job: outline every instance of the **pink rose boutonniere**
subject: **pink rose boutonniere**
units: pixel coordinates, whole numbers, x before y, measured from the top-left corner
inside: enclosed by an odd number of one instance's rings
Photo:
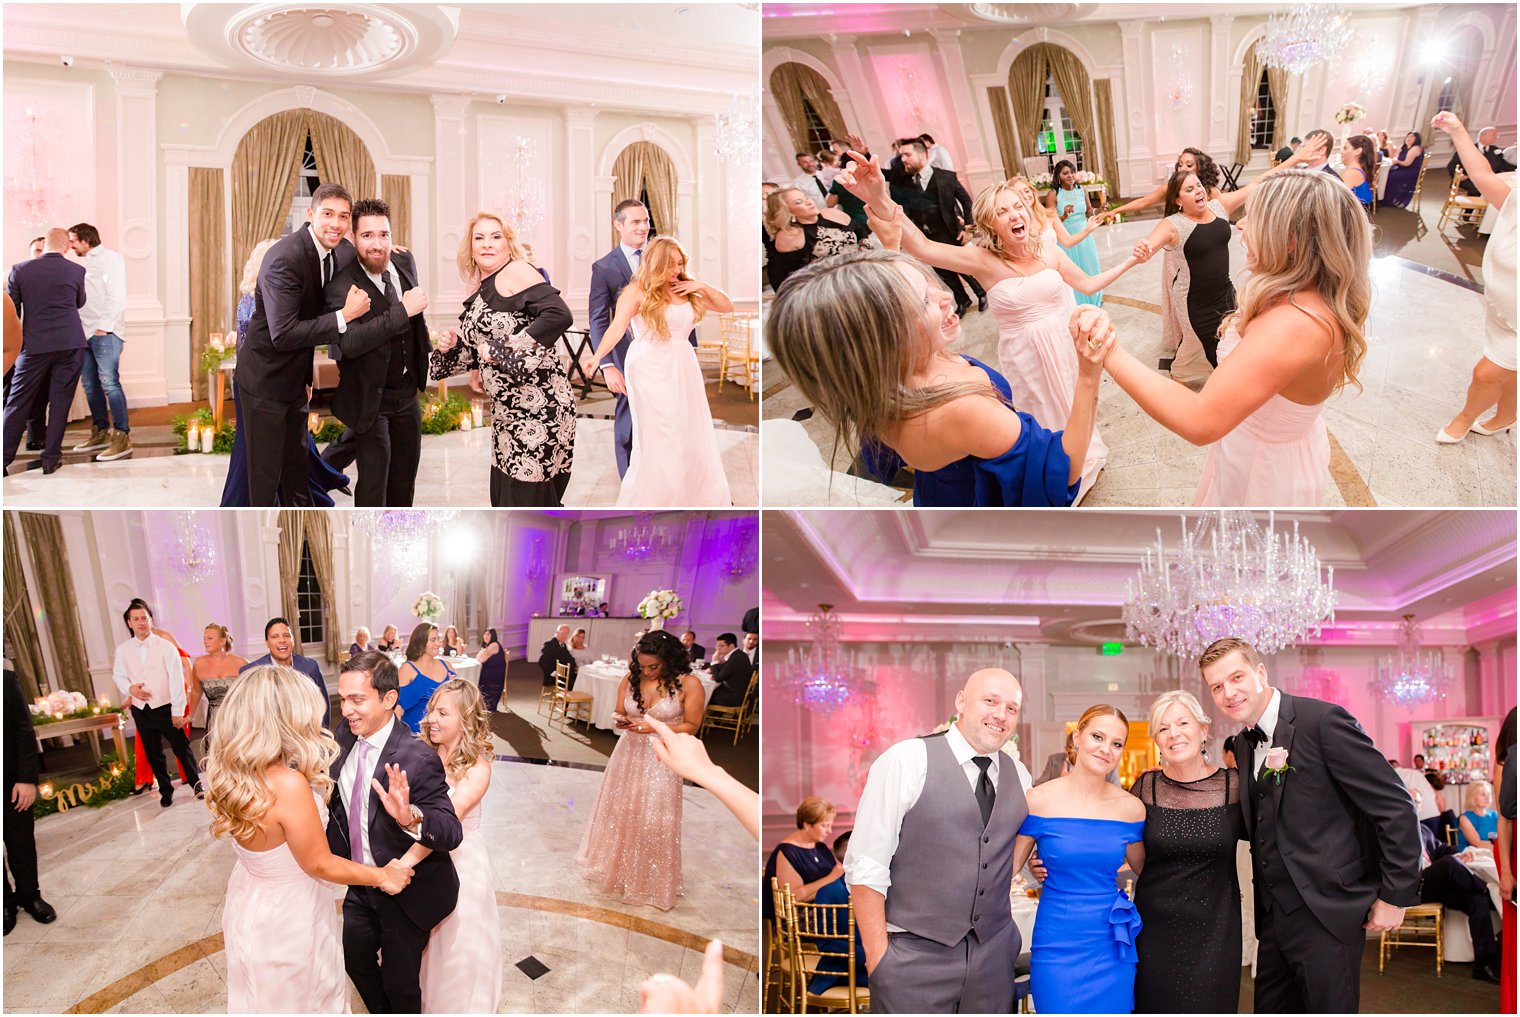
[[[1269,748],[1265,761],[1264,776],[1273,776],[1280,785],[1285,774],[1295,768],[1288,764],[1288,752],[1286,748],[1279,746]]]

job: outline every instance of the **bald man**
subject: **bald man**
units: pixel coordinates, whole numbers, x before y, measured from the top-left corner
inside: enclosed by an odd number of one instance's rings
[[[80,379],[87,344],[79,311],[86,303],[85,268],[63,257],[70,244],[68,230],[54,227],[45,234],[43,256],[18,264],[8,278],[7,291],[21,319],[22,344],[5,402],[3,432],[3,465],[8,472],[30,420],[46,408],[46,429],[41,461],[43,475],[54,473],[62,464],[62,446],[68,411]]]
[[[1013,966],[1021,948],[1021,936],[1011,917],[1009,898],[1015,837],[1028,813],[1024,795],[1031,783],[1028,772],[1001,749],[1014,734],[1023,695],[1019,681],[1007,670],[988,668],[973,673],[955,699],[957,719],[947,732],[909,739],[891,746],[872,765],[859,805],[845,865],[869,970],[873,1013],[1011,1013],[1014,1001]]]

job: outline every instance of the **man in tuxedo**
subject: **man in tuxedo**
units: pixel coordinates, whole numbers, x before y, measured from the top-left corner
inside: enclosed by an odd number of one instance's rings
[[[688,659],[693,664],[698,660],[706,659],[706,648],[696,642],[696,633],[692,630],[686,630],[681,637],[681,642],[688,652]]]
[[[444,768],[436,752],[397,721],[394,711],[399,693],[399,675],[388,657],[379,651],[364,652],[344,662],[338,681],[344,725],[337,731],[340,753],[330,770],[334,783],[326,835],[331,852],[363,864],[385,866],[419,843],[431,851],[414,865],[411,885],[394,897],[375,887],[350,886],[343,904],[343,939],[346,970],[370,1013],[421,1013],[420,964],[431,930],[456,909],[459,879],[448,853],[460,845],[463,829],[450,801]],[[406,782],[395,784],[397,770]]]
[[[1341,180],[1340,174],[1330,164],[1330,153],[1336,150],[1335,138],[1325,129],[1315,129],[1308,132],[1303,139],[1302,146],[1306,146],[1310,152],[1319,151],[1315,162],[1302,165],[1300,169],[1316,170],[1330,174],[1337,180]]]
[[[543,644],[538,663],[544,677],[543,682],[545,686],[554,685],[556,664],[568,664],[570,671],[570,683],[573,687],[578,668],[574,657],[568,647],[571,630],[570,625],[561,625],[556,628],[554,635]]]
[[[1470,870],[1466,863],[1475,860],[1475,849],[1460,850],[1439,840],[1430,827],[1422,823],[1419,830],[1421,841],[1421,872],[1418,897],[1422,903],[1438,903],[1466,915],[1474,954],[1472,979],[1500,984],[1499,960],[1500,945],[1494,929],[1491,898],[1486,882]]]
[[[711,676],[717,683],[710,698],[708,705],[734,707],[742,704],[754,668],[747,654],[737,647],[737,636],[727,632],[718,636],[715,643],[715,660],[710,671]]]
[[[743,640],[743,650],[750,660],[753,667],[758,670],[759,666],[759,637],[757,632],[746,631]]]
[[[356,257],[353,245],[344,238],[350,227],[351,198],[342,186],[325,182],[313,193],[307,223],[271,246],[259,273],[254,310],[238,360],[238,384],[242,416],[238,423],[246,437],[250,506],[285,506],[310,505],[307,456],[307,413],[315,346],[338,345],[347,325],[369,310],[369,294],[352,285],[340,310],[327,310],[326,285]]]
[[[277,616],[266,623],[265,636],[268,653],[246,664],[238,670],[240,674],[254,667],[275,664],[295,670],[309,678],[320,697],[324,728],[330,729],[330,700],[326,684],[317,661],[295,652],[296,643],[292,628],[287,620]]]
[[[31,716],[16,673],[6,661],[3,673],[4,764],[5,813],[3,835],[7,867],[4,888],[4,934],[8,935],[14,928],[20,911],[24,909],[39,923],[48,924],[57,918],[56,910],[40,895],[33,815],[39,771],[38,751]]]
[[[30,420],[46,411],[46,428],[41,460],[43,475],[50,475],[62,465],[62,445],[69,409],[81,375],[87,345],[79,310],[86,304],[85,267],[63,257],[69,246],[69,231],[56,227],[45,234],[43,256],[14,266],[6,287],[22,323],[22,350],[14,365],[3,417],[3,467],[8,472]]]
[[[173,798],[172,779],[163,755],[162,740],[167,739],[187,784],[192,787],[197,798],[204,798],[205,794],[185,730],[187,723],[185,672],[177,646],[153,632],[153,615],[146,602],[134,597],[122,615],[131,637],[115,649],[112,676],[124,704],[128,706],[150,767],[158,782],[161,806],[171,806]],[[139,783],[143,782],[145,775],[138,774]]]
[[[1405,908],[1419,902],[1419,826],[1411,799],[1393,769],[1350,713],[1337,705],[1274,690],[1256,650],[1243,640],[1228,638],[1214,641],[1198,659],[1203,678],[1219,710],[1247,728],[1231,740],[1242,778],[1241,806],[1251,846],[1258,946],[1255,1013],[1358,1012],[1360,968],[1367,934],[1399,927]]]
[[[954,171],[931,167],[926,146],[919,138],[904,139],[900,151],[900,165],[886,168],[884,175],[890,186],[893,200],[899,204],[929,240],[953,245],[961,245],[965,223],[972,222],[972,200]],[[964,315],[973,301],[962,285],[963,280],[973,294],[979,311],[987,310],[986,292],[974,278],[936,267],[936,271],[954,297],[958,314]]]
[[[353,287],[363,291],[370,301],[368,310],[348,324],[339,353],[339,384],[332,404],[333,414],[353,432],[354,451],[358,467],[354,504],[359,507],[411,507],[420,460],[421,414],[419,395],[426,387],[431,346],[423,313],[429,300],[419,286],[417,269],[412,254],[392,251],[388,204],[378,199],[362,199],[353,206],[353,235],[358,257],[335,275],[327,287],[327,306],[331,310],[341,309]]]
[[[1515,170],[1516,166],[1506,159],[1503,148],[1497,145],[1498,131],[1496,127],[1490,126],[1479,130],[1475,137],[1477,147],[1495,173],[1502,173]],[[1471,196],[1479,196],[1480,192],[1468,176],[1459,185],[1464,192]],[[1454,154],[1447,166],[1448,176],[1454,176],[1457,169],[1462,168],[1460,155]]]

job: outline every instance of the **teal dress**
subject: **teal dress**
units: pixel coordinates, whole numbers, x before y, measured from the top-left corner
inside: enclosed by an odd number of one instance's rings
[[[399,689],[397,705],[403,710],[403,720],[414,734],[419,734],[421,723],[432,695],[444,682],[435,681],[422,674],[415,664],[409,661],[402,665],[413,667],[414,675],[412,681]],[[445,660],[442,662],[447,674],[446,680],[456,676]]]
[[[1056,189],[1056,214],[1058,218],[1062,209],[1068,206],[1073,206],[1073,213],[1063,221],[1068,233],[1076,234],[1086,227],[1088,220],[1088,207],[1085,192],[1079,188],[1074,190]],[[1067,256],[1087,275],[1094,276],[1102,272],[1094,237],[1088,236],[1075,246],[1065,249]],[[1089,295],[1074,291],[1076,303],[1102,306],[1102,291]]]

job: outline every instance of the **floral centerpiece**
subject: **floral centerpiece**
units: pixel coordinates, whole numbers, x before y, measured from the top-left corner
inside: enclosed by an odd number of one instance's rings
[[[1339,108],[1334,115],[1335,123],[1347,125],[1362,121],[1366,116],[1366,109],[1358,103],[1350,102]]]
[[[638,610],[640,617],[649,619],[654,623],[652,628],[663,628],[664,621],[677,617],[683,610],[682,600],[674,590],[662,589],[652,591],[639,603]]]
[[[1106,183],[1101,176],[1089,171],[1084,170],[1076,172],[1076,182],[1078,187],[1100,186],[1107,187]],[[1054,179],[1052,174],[1048,172],[1039,174],[1031,178],[1031,182],[1037,190],[1050,190],[1054,185]]]
[[[236,337],[232,336],[224,339],[219,335],[213,335],[208,341],[207,345],[201,354],[201,369],[209,373],[217,371],[225,360],[236,353]]]
[[[439,596],[431,592],[424,592],[417,598],[412,607],[412,616],[435,624],[444,612],[444,604]]]

